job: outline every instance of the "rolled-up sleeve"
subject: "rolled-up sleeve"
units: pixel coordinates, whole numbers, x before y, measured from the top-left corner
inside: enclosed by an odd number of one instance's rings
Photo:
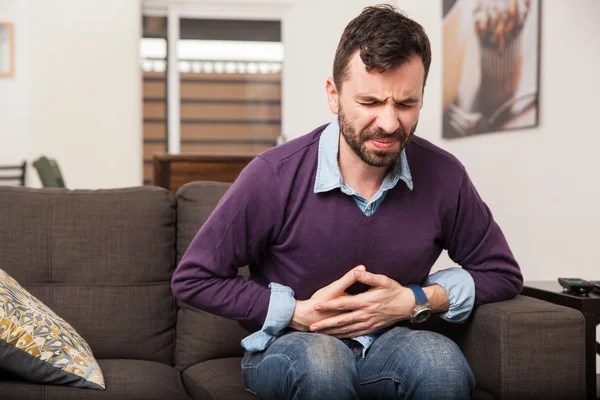
[[[292,318],[295,309],[296,301],[294,297],[294,292],[291,288],[276,283],[272,283],[268,286],[271,290],[269,305],[266,318],[261,330],[258,331],[244,338],[241,343],[242,347],[246,350],[251,352],[264,351],[270,344],[289,324]]]
[[[460,323],[466,321],[470,315],[473,309],[475,301],[475,284],[471,274],[462,268],[451,268],[439,271],[428,276],[422,286],[429,286],[437,284],[444,288],[447,293],[450,307],[447,312],[440,314],[441,318],[449,322]]]

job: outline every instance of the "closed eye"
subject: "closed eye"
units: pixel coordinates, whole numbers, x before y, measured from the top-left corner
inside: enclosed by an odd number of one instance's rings
[[[380,104],[377,102],[360,102],[359,104],[366,106],[374,106]]]
[[[396,103],[397,107],[405,109],[409,109],[415,107],[415,104],[413,103]]]

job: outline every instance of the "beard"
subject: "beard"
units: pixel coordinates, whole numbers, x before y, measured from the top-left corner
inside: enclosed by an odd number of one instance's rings
[[[415,123],[408,134],[401,126],[392,134],[388,134],[380,128],[374,127],[365,129],[359,132],[355,128],[350,121],[347,120],[341,108],[338,115],[341,135],[349,146],[360,159],[367,164],[374,167],[389,167],[395,164],[399,158],[402,151],[409,142],[417,127],[418,119]],[[388,140],[396,140],[400,142],[400,146],[398,150],[369,150],[366,146],[367,140],[379,140],[377,139]]]

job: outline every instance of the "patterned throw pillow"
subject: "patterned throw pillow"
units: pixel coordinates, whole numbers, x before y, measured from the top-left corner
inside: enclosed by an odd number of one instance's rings
[[[0,268],[0,368],[32,382],[50,384],[62,384],[70,386],[104,390],[105,384],[101,370],[88,344],[70,325],[22,287],[4,271]]]

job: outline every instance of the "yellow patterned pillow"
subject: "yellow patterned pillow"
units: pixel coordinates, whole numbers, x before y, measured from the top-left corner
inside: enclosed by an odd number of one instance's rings
[[[104,379],[100,368],[87,342],[64,320],[22,287],[6,272],[0,269],[0,368],[4,369],[32,382],[50,384],[63,384],[82,388],[105,389]]]

